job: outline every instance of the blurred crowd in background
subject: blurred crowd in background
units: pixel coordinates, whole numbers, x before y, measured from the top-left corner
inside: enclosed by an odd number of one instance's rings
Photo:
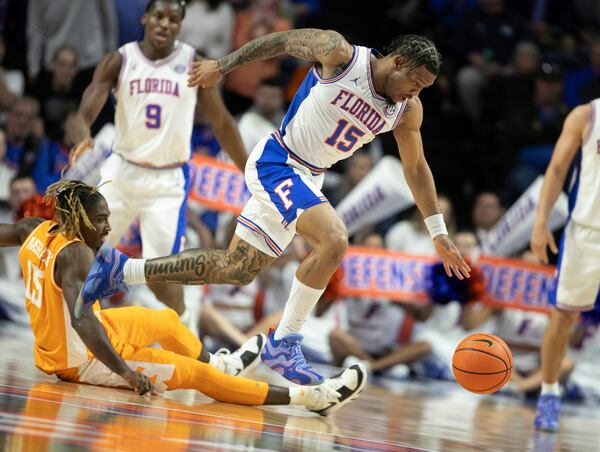
[[[432,38],[443,55],[443,70],[433,86],[420,93],[425,112],[422,130],[426,156],[434,174],[445,219],[461,250],[476,263],[479,243],[525,189],[544,172],[566,116],[573,107],[600,96],[600,2],[590,0],[382,0],[366,5],[364,0],[189,0],[179,39],[193,45],[204,57],[217,58],[266,33],[304,27],[336,29],[351,43],[382,49],[398,34],[419,33]],[[102,56],[127,42],[141,39],[143,30],[140,20],[148,0],[0,0],[0,222],[12,222],[22,209],[22,203],[59,179],[73,144],[64,128]],[[306,345],[312,359],[341,365],[347,359],[367,361],[372,370],[402,379],[410,375],[452,379],[447,359],[458,339],[470,329],[494,331],[501,335],[523,359],[508,390],[518,394],[535,391],[540,382],[538,349],[547,319],[544,314],[494,310],[471,300],[426,307],[386,300],[336,299],[335,277],[308,326]],[[287,296],[294,270],[307,251],[301,240],[295,240],[286,255],[256,281],[245,287],[219,286],[190,289],[198,308],[200,335],[212,337],[215,344],[239,345],[245,337],[276,323]],[[221,89],[228,109],[238,118],[241,135],[249,153],[263,136],[278,128],[287,107],[311,63],[284,57],[243,66],[227,76]],[[434,256],[434,248],[418,211],[412,209],[365,228],[351,238],[354,244]],[[387,133],[327,173],[324,191],[334,206],[365,178],[383,155],[398,155],[393,135]],[[230,236],[230,217],[190,203],[188,244],[204,246],[225,246]],[[562,364],[565,378],[575,369],[597,364],[596,323],[585,317],[573,335],[573,353]],[[15,251],[7,251],[0,262],[0,298],[23,297]],[[219,157],[222,152],[201,111],[197,111],[192,142],[193,152]],[[113,121],[114,103],[109,99],[93,131]],[[16,320],[22,314],[15,306],[3,309],[2,316]],[[533,255],[524,249],[514,256],[535,263]],[[135,226],[123,247],[135,247]],[[129,294],[128,298],[145,297],[142,290]],[[587,375],[583,369],[578,381],[586,381]],[[582,395],[576,384],[571,394]]]

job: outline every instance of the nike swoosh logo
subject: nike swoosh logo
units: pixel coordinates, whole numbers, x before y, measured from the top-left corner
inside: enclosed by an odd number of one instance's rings
[[[473,342],[483,342],[488,344],[488,348],[489,347],[493,346],[493,342],[491,340],[481,339],[475,339],[477,340],[473,340]]]

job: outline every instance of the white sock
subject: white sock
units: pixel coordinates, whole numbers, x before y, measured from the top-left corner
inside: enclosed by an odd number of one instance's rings
[[[542,383],[541,388],[541,395],[552,394],[556,395],[560,395],[560,390],[558,381],[553,383]]]
[[[145,269],[145,265],[146,259],[138,259],[130,258],[125,262],[123,270],[125,284],[129,285],[142,284],[146,284]]]
[[[283,315],[278,327],[275,332],[274,336],[275,340],[279,340],[286,335],[299,333],[308,316],[320,298],[325,289],[315,289],[307,286],[294,277],[289,297],[285,307]]]
[[[308,405],[312,405],[315,403],[315,399],[313,391],[311,386],[298,386],[296,387],[290,387],[289,390],[290,401],[290,405],[301,405],[305,406]]]

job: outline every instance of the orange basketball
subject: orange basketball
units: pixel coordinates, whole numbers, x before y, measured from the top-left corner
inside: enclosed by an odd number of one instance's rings
[[[480,394],[486,394],[495,392],[502,388],[509,380],[512,369],[512,354],[506,343],[498,336],[491,334],[476,333],[469,336],[460,342],[455,350],[452,361],[453,373],[458,383],[464,388],[472,392]]]

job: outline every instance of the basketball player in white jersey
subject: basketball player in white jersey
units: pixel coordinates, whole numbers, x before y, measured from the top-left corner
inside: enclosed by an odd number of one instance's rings
[[[336,162],[346,158],[381,132],[393,131],[403,163],[405,177],[427,225],[436,249],[449,275],[468,278],[470,269],[448,236],[438,204],[433,178],[424,156],[420,130],[423,113],[418,95],[421,90],[433,84],[441,66],[441,56],[430,39],[415,35],[398,36],[390,45],[386,57],[367,47],[350,45],[338,32],[313,29],[302,29],[266,35],[252,41],[230,54],[217,60],[194,63],[189,82],[190,86],[214,87],[225,74],[246,63],[286,54],[314,61],[314,66],[297,92],[279,129],[258,143],[249,158],[245,173],[246,181],[252,195],[239,218],[236,232],[228,250],[188,250],[176,256],[146,260],[127,259],[116,251],[106,248],[99,254],[83,291],[85,300],[113,291],[121,283],[167,282],[185,284],[205,284],[212,283],[247,284],[284,251],[297,231],[313,248],[298,268],[282,319],[276,331],[270,334],[262,356],[264,363],[290,381],[302,384],[312,384],[323,380],[304,359],[300,346],[302,325],[322,294],[330,278],[341,262],[348,245],[347,229],[321,192],[325,170]]]
[[[541,395],[538,402],[535,426],[538,430],[557,432],[560,406],[558,380],[561,363],[565,355],[570,333],[581,312],[591,310],[600,303],[598,295],[600,284],[600,98],[587,104],[576,107],[567,117],[544,178],[531,239],[531,249],[543,262],[548,263],[547,246],[554,254],[558,251],[548,224],[550,212],[563,187],[569,168],[577,155],[576,169],[570,191],[570,215],[562,237],[555,280],[554,292],[551,296],[551,301],[554,305],[549,324],[545,331],[541,350],[543,381]]]
[[[216,88],[187,87],[187,73],[197,56],[193,47],[176,40],[185,12],[185,4],[179,0],[150,0],[141,21],[144,26],[144,36],[142,42],[131,42],[103,58],[96,69],[93,80],[84,93],[80,107],[70,129],[75,142],[80,142],[79,150],[89,145],[90,129],[112,89],[117,102],[115,118],[116,134],[112,155],[105,161],[101,169],[101,180],[110,182],[100,189],[112,212],[112,230],[106,242],[115,246],[138,215],[140,219],[143,256],[149,258],[180,252],[185,229],[186,205],[189,188],[189,171],[187,163],[191,155],[191,138],[196,100],[200,103],[211,123],[219,142],[240,168],[244,168],[246,155],[236,124],[224,105]],[[182,286],[150,285],[157,298],[182,315],[185,311]]]

